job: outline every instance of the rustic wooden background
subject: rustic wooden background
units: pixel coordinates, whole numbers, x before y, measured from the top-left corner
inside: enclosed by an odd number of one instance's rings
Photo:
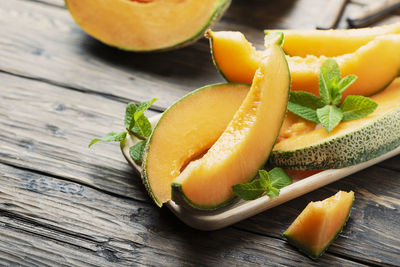
[[[111,130],[123,129],[122,118],[127,101],[141,101],[156,97],[160,99],[147,114],[151,116],[163,110],[181,96],[203,85],[222,81],[211,62],[207,40],[202,40],[189,47],[168,53],[140,54],[124,52],[104,45],[86,35],[73,21],[61,0],[0,0],[0,265],[43,266],[83,266],[166,265],[170,266],[191,265],[237,266],[254,265],[301,265],[348,266],[365,265],[400,266],[400,156],[396,157],[225,229],[212,232],[201,232],[185,226],[166,208],[158,209],[148,198],[141,183],[122,156],[118,144],[100,144],[90,151],[87,147],[90,140]],[[357,195],[349,222],[340,236],[319,261],[312,261],[287,244],[281,235],[309,201],[323,199],[334,194],[338,190],[353,190]],[[233,0],[232,5],[216,29],[243,31],[255,44],[262,44],[263,28],[313,28],[326,3],[322,0],[289,0],[277,1],[255,0]],[[346,8],[345,15],[363,8],[374,0],[353,0]],[[388,23],[400,20],[400,12],[396,12],[380,23]],[[338,26],[345,28],[346,24],[343,18]]]

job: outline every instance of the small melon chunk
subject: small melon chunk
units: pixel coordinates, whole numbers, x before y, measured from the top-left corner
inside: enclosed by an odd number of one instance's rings
[[[222,15],[230,4],[230,0],[165,0],[161,1],[141,0],[132,1],[128,0],[66,0],[66,5],[72,16],[78,25],[88,34],[106,44],[117,47],[121,49],[135,51],[155,51],[175,49],[189,44],[202,37],[207,28],[211,27]]]
[[[238,184],[247,182],[253,178],[266,161],[276,140],[285,115],[290,85],[290,74],[284,54],[280,46],[284,36],[280,35],[268,45],[250,90],[242,104],[225,130],[219,138],[202,158],[191,162],[186,168],[172,183],[172,199],[179,204],[188,205],[197,209],[212,210],[227,204],[234,197],[232,186]]]
[[[362,46],[373,40],[378,36],[390,34],[400,34],[400,23],[395,23],[389,25],[355,29],[344,29],[322,30],[300,30],[296,29],[290,30],[266,30],[266,35],[275,32],[283,32],[285,36],[285,41],[283,45],[283,49],[287,55],[305,57],[308,55],[333,57],[354,52]]]
[[[385,88],[400,72],[400,34],[394,35],[382,35],[361,47],[352,53],[339,56],[332,58],[338,62],[342,76],[353,74],[357,75],[358,79],[343,93],[343,98],[348,95],[360,95],[369,96]],[[246,39],[240,32],[216,32],[208,31],[207,35],[210,39],[210,43],[213,60],[215,65],[219,71],[228,81],[234,82],[251,83],[255,72],[259,66],[261,52],[256,50]],[[300,91],[306,91],[319,96],[319,90],[318,83],[320,68],[327,57],[323,56],[319,57],[311,55],[304,58],[286,56],[291,74],[291,90]]]
[[[306,207],[290,226],[283,234],[290,243],[313,259],[315,259],[322,255],[329,246],[341,232],[349,217],[354,198],[354,192],[352,191],[348,192],[340,191],[333,196],[322,201],[310,202]]]
[[[249,90],[250,86],[243,84],[216,84],[198,89],[179,100],[165,111],[163,115],[158,122],[147,144],[146,153],[144,156],[142,179],[150,195],[158,206],[160,206],[171,198],[171,182],[180,174],[182,169],[191,161],[205,153],[219,137],[223,132],[235,114]]]

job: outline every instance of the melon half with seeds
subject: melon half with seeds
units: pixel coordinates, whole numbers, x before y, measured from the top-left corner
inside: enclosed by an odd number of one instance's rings
[[[147,51],[155,51],[175,49],[189,44],[202,37],[206,29],[212,26],[222,15],[230,4],[230,0],[112,0],[66,0],[66,5],[72,16],[78,25],[88,34],[106,44],[126,50],[142,52]]]
[[[322,255],[329,246],[341,232],[349,217],[354,198],[354,192],[352,191],[348,192],[340,191],[333,196],[322,201],[310,202],[306,207],[290,226],[283,234],[290,243],[313,259],[315,259]]]

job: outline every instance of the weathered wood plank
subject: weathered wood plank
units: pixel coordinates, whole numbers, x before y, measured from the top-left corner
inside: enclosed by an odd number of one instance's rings
[[[387,264],[396,265],[400,264],[400,240],[398,236],[400,229],[399,219],[400,215],[400,172],[374,166],[304,196],[291,201],[277,208],[264,212],[236,225],[238,228],[249,229],[254,233],[267,234],[278,238],[310,201],[322,200],[334,194],[339,190],[353,190],[355,194],[355,200],[350,219],[339,238],[332,245],[329,249],[330,252],[345,255],[350,258],[359,260],[369,264]],[[399,156],[393,159],[399,164],[400,160]]]
[[[25,79],[11,75],[0,73],[0,78],[2,82],[0,86],[0,162],[31,169],[72,180],[127,197],[146,201],[147,196],[138,176],[132,170],[123,158],[117,143],[104,143],[96,145],[91,149],[87,147],[91,139],[103,135],[112,130],[118,131],[123,129],[123,118],[125,110],[125,104],[99,96],[90,95],[36,81]],[[148,112],[150,116],[156,112]]]
[[[0,244],[0,263],[7,260],[27,264],[41,264],[49,257],[49,265],[55,263],[80,265],[91,264],[95,265],[102,264],[116,265],[139,264],[150,266],[210,265],[233,266],[279,264],[292,266],[296,264],[342,266],[355,266],[360,264],[327,253],[323,258],[315,262],[298,253],[283,240],[250,233],[232,228],[228,228],[213,232],[201,232],[191,229],[180,222],[166,209],[160,209],[150,204],[114,197],[76,183],[61,180],[0,164],[0,176],[3,180],[0,184],[0,239],[5,241]],[[15,258],[8,258],[8,254],[12,254]]]

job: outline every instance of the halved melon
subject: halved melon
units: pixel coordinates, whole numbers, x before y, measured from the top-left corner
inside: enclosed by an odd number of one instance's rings
[[[120,0],[66,0],[66,5],[72,16],[85,32],[104,43],[121,49],[135,51],[152,51],[167,50],[185,46],[199,39],[208,28],[219,19],[230,4],[230,0],[165,0],[161,1],[157,0],[142,1]]]
[[[280,46],[283,38],[282,33],[268,43],[259,68],[255,75],[251,88],[244,101],[223,133],[207,152],[200,159],[190,162],[179,176],[172,182],[172,200],[183,206],[188,205],[197,209],[210,210],[215,209],[227,204],[234,197],[232,186],[250,181],[264,164],[270,153],[276,140],[286,112],[290,82],[290,74],[284,54]]]
[[[329,133],[323,128],[317,127],[301,127],[303,130],[301,135],[283,136],[275,146],[269,160],[271,164],[287,169],[306,170],[311,170],[339,168],[357,164],[379,156],[388,152],[400,146],[400,78],[398,78],[387,88],[383,91],[371,97],[378,105],[377,109],[369,115],[363,118],[356,120],[341,122],[334,130]],[[304,119],[298,118],[294,122],[301,124]],[[286,127],[290,131],[290,121]]]
[[[285,36],[285,41],[283,45],[283,49],[287,55],[305,57],[308,55],[333,57],[354,52],[362,46],[373,40],[378,36],[390,34],[400,34],[400,23],[395,23],[389,25],[374,27],[356,29],[313,30],[299,30],[295,29],[291,30],[265,30],[266,34],[277,32],[283,32]]]
[[[375,93],[381,90],[391,82],[400,72],[400,35],[386,35],[380,36],[360,48],[353,53],[332,58],[338,62],[342,76],[353,74],[358,75],[358,79],[343,93],[343,97],[350,95],[362,95],[367,96]],[[261,52],[256,50],[245,38],[240,32],[215,32],[209,31],[205,34],[210,38],[210,42],[213,60],[217,68],[227,80],[232,82],[251,83],[253,77],[261,58]],[[288,56],[287,59],[292,79],[291,90],[307,91],[316,95],[319,95],[318,81],[320,68],[326,57],[307,56],[306,58]]]
[[[171,182],[180,174],[182,169],[191,161],[206,152],[219,137],[223,132],[246,96],[250,87],[244,84],[215,84],[198,89],[179,100],[164,112],[147,143],[146,154],[144,154],[142,179],[150,195],[159,207],[171,198]]]
[[[336,238],[340,234],[350,215],[351,208],[354,200],[354,192],[352,191],[348,192],[340,191],[333,196],[322,201],[310,202],[306,207],[290,226],[283,234],[290,243],[313,259],[315,259],[322,255],[329,246]]]

